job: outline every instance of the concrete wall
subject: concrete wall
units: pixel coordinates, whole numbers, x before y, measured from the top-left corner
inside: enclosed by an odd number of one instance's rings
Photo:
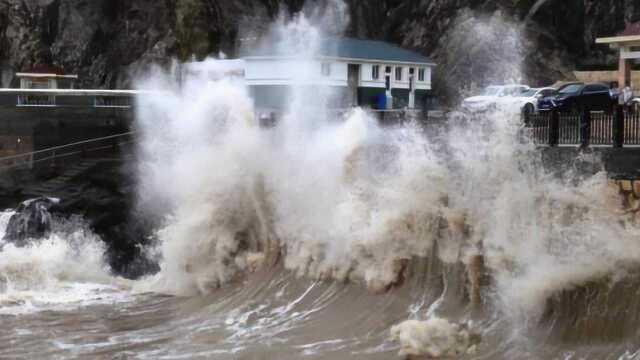
[[[0,98],[0,157],[9,156],[90,139],[126,132],[130,127],[134,117],[132,108],[96,108],[86,105],[94,100],[82,97],[70,97],[59,101],[68,105],[53,107],[20,107],[15,105],[16,98],[5,97]]]
[[[285,110],[292,103],[291,87],[284,85],[258,85],[249,87],[250,94],[254,102],[254,106],[258,111],[269,110]],[[309,86],[303,86],[300,92],[310,94],[303,99],[309,108],[344,108],[350,106],[348,102],[349,98],[349,89],[345,86],[331,86],[327,87]],[[322,100],[326,100],[326,102],[319,102]]]
[[[547,169],[560,175],[564,173],[575,171],[585,174],[594,174],[601,171],[606,171],[609,177],[613,179],[640,179],[640,148],[632,147],[623,148],[601,147],[593,147],[586,149],[581,149],[577,147],[540,147],[543,163]]]
[[[609,83],[614,81],[618,82],[618,71],[574,71],[574,75],[578,81],[589,82],[604,82]],[[631,71],[631,86],[636,94],[636,95],[640,95],[640,71]]]
[[[250,58],[245,60],[245,79],[250,86],[263,85],[289,85],[294,80],[298,82],[332,86],[347,86],[347,78],[348,68],[347,63],[327,61],[330,65],[330,73],[327,77],[322,74],[322,61],[301,61],[293,59],[254,59]]]

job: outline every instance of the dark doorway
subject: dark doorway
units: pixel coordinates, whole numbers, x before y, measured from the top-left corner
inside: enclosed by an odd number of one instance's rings
[[[360,76],[360,64],[348,64],[348,77],[349,99],[349,106],[359,106],[358,99],[358,91]]]

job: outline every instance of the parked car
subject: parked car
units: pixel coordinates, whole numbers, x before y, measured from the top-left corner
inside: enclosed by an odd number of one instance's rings
[[[529,87],[525,85],[496,85],[494,86],[490,86],[484,89],[481,95],[466,98],[462,103],[462,109],[471,112],[482,112],[495,109],[502,98],[509,97],[514,97],[518,96],[529,89]]]
[[[595,111],[611,111],[617,102],[617,96],[610,89],[609,85],[602,83],[588,83],[577,82],[566,84],[559,88],[556,94],[543,98],[539,103],[539,110],[547,110],[556,109],[562,112],[571,112],[576,113],[584,110]]]
[[[537,112],[539,108],[539,102],[543,99],[547,97],[552,96],[556,94],[556,89],[551,87],[545,87],[541,88],[531,88],[524,92],[514,97],[513,102],[519,106],[523,114],[531,114]]]

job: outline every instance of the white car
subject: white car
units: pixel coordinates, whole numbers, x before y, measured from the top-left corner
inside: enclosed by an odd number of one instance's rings
[[[529,86],[523,85],[497,85],[485,88],[481,95],[467,98],[462,102],[462,109],[471,112],[482,112],[492,110],[496,108],[499,102],[502,103],[503,98],[513,98],[530,89]]]
[[[640,113],[640,98],[636,97],[637,98],[632,98],[629,102],[629,109],[630,109],[632,113],[636,114]]]
[[[514,97],[513,101],[518,105],[523,113],[528,114],[532,114],[538,112],[538,101],[546,97],[554,95],[558,91],[554,88],[548,87],[543,88],[531,88],[524,92]]]

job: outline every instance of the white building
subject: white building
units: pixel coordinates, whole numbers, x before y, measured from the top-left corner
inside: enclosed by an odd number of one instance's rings
[[[293,83],[313,86],[322,85],[335,87],[335,101],[333,105],[337,107],[358,106],[371,107],[375,109],[408,108],[424,108],[431,89],[431,80],[432,70],[435,65],[430,59],[417,53],[385,42],[347,38],[326,38],[311,58],[279,51],[278,47],[264,48],[247,53],[243,57],[245,70],[243,74],[258,108],[281,108],[285,106],[288,90]]]

